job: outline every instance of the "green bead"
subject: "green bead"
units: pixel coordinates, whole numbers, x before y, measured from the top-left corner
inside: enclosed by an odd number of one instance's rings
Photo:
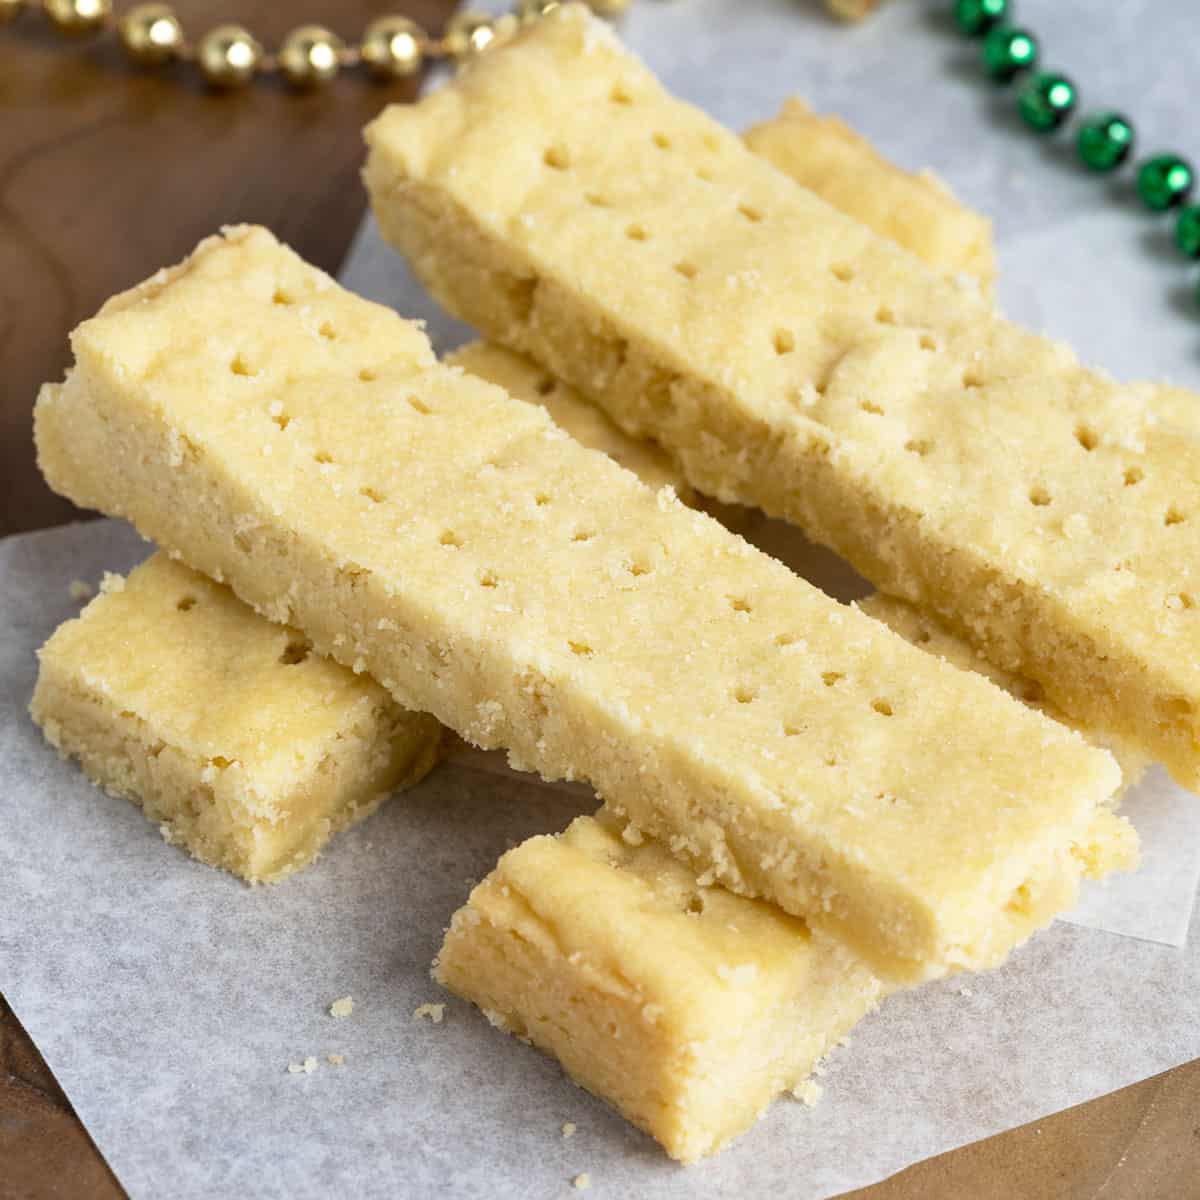
[[[1175,235],[1177,246],[1184,255],[1193,259],[1200,259],[1200,205],[1193,204],[1183,208],[1179,214],[1176,226]]]
[[[1011,8],[1009,0],[956,0],[954,8],[954,19],[960,30],[968,36],[981,36],[1002,21],[1009,17]]]
[[[1048,132],[1058,128],[1075,108],[1077,101],[1077,92],[1074,84],[1063,75],[1052,73],[1038,73],[1021,87],[1018,97],[1019,111],[1025,123],[1037,132]]]
[[[1131,151],[1135,141],[1135,134],[1131,122],[1118,112],[1107,111],[1090,115],[1083,123],[1078,132],[1077,146],[1079,157],[1089,169],[1099,172],[1111,171],[1123,163]]]
[[[1194,171],[1185,160],[1175,154],[1163,154],[1147,160],[1140,166],[1137,177],[1137,192],[1146,207],[1155,212],[1165,211],[1183,201],[1192,189],[1194,181]]]
[[[1038,57],[1038,45],[1034,36],[1026,30],[1002,25],[992,29],[984,39],[983,58],[986,71],[996,82],[1010,82],[1020,71],[1034,67]]]

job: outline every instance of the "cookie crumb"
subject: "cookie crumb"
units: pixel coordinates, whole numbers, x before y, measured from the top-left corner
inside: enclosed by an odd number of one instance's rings
[[[572,1183],[574,1188],[581,1191],[590,1189],[591,1183],[591,1176],[584,1171],[573,1178]]]
[[[316,1071],[318,1065],[317,1060],[314,1056],[308,1056],[300,1063],[290,1063],[287,1068],[288,1074],[311,1074]]]
[[[329,1014],[335,1018],[343,1018],[348,1017],[352,1014],[354,1007],[354,1003],[352,997],[348,995],[334,1001],[329,1008]]]
[[[575,1123],[567,1121],[561,1127],[561,1134],[564,1139],[569,1139],[576,1133],[577,1127]]]
[[[345,1060],[343,1054],[327,1054],[327,1060],[330,1065],[336,1066],[340,1066],[344,1064]]]
[[[810,1078],[803,1081],[792,1089],[792,1095],[808,1107],[814,1107],[819,1101],[823,1093],[822,1085]]]
[[[423,1003],[416,1008],[413,1013],[413,1018],[417,1020],[427,1018],[434,1024],[441,1024],[444,1015],[445,1003]]]
[[[73,600],[81,602],[90,599],[94,594],[94,590],[91,585],[80,579],[75,579],[69,584],[68,591],[70,596]]]

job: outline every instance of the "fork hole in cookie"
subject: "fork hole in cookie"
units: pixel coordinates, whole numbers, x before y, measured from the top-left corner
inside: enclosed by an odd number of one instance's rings
[[[280,663],[286,665],[298,665],[306,660],[310,652],[311,647],[307,640],[299,638],[291,638],[287,643],[279,658]]]

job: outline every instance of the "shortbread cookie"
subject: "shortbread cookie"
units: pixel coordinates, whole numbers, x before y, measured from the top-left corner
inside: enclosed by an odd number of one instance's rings
[[[558,424],[587,446],[604,451],[652,485],[666,483],[688,492],[677,465],[650,443],[627,436],[577,390],[549,375],[532,360],[487,343],[475,342],[445,360],[501,386],[517,398],[544,405]],[[980,672],[1019,699],[1065,725],[1074,723],[1046,701],[1041,686],[992,666],[963,639],[950,632],[941,622],[903,602],[877,593],[859,602],[860,609],[886,624],[907,641],[964,669]],[[1124,790],[1136,783],[1151,763],[1141,747],[1105,731],[1077,725],[1088,740],[1112,751],[1121,769]],[[1175,400],[1180,410],[1173,414],[1183,420],[1182,400]],[[1165,397],[1164,406],[1172,404],[1172,396]],[[1165,389],[1156,389],[1161,397]]]
[[[750,129],[743,136],[749,148],[836,208],[917,255],[933,269],[948,276],[960,272],[974,277],[985,288],[990,288],[995,272],[991,221],[960,202],[946,184],[930,170],[910,174],[878,153],[869,142],[836,116],[815,114],[800,98],[790,98],[777,116]]]
[[[936,276],[922,262],[797,186],[700,112],[673,99],[581,6],[565,6],[416,105],[394,105],[369,127],[368,182],[382,229],[446,306],[494,339],[526,353],[600,403],[631,434],[652,436],[676,456],[698,491],[784,517],[841,554],[880,589],[938,614],[1003,669],[1037,681],[1060,710],[1089,725],[1118,730],[1164,762],[1184,785],[1200,785],[1200,582],[1190,575],[1200,556],[1200,440],[1157,421],[1141,392],[1080,368],[1068,349],[1001,320],[973,287]]]
[[[442,732],[433,717],[404,711],[378,685],[314,654],[298,631],[268,623],[224,588],[159,552],[124,579],[113,575],[80,617],[63,623],[39,652],[39,677],[30,710],[51,744],[78,760],[88,776],[107,791],[138,803],[169,841],[183,846],[198,859],[257,883],[279,880],[311,862],[334,834],[370,814],[392,790],[417,783],[436,761]]]
[[[188,262],[111,301],[72,335],[76,362],[65,384],[43,389],[35,419],[41,465],[52,485],[77,501],[122,516],[278,622],[302,627],[318,651],[372,675],[405,707],[430,712],[478,746],[507,748],[514,765],[554,778],[585,779],[634,822],[734,891],[768,897],[859,944],[886,971],[915,978],[1000,960],[1011,946],[1073,902],[1079,874],[1127,861],[1123,828],[1105,806],[1120,778],[1113,759],[981,679],[922,653],[871,619],[830,599],[714,522],[566,436],[542,410],[460,370],[439,365],[419,327],[346,292],[259,229],[241,228],[205,242]]]
[[[770,905],[698,883],[694,874],[651,840],[626,841],[604,812],[599,819],[580,817],[559,837],[534,837],[506,854],[454,918],[435,966],[435,978],[482,1009],[492,1023],[555,1056],[576,1082],[609,1102],[684,1163],[712,1153],[751,1126],[776,1096],[803,1083],[815,1066],[879,1000],[883,988],[864,966],[837,943],[811,936],[804,922]]]

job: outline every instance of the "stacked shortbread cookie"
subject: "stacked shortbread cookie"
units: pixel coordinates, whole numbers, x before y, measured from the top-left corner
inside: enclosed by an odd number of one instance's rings
[[[1133,865],[1137,841],[1113,801],[1152,755],[1192,771],[1190,665],[1168,665],[1191,643],[1187,584],[1173,554],[1192,537],[1182,483],[1163,519],[1158,509],[1188,468],[1174,393],[1112,386],[993,314],[976,282],[945,282],[936,271],[991,279],[988,227],[935,184],[898,171],[850,133],[794,105],[747,137],[763,159],[663,91],[583,9],[567,5],[412,109],[389,109],[369,131],[368,181],[380,222],[440,298],[510,350],[478,344],[439,364],[418,327],[346,292],[258,228],[235,228],[106,306],[74,333],[74,368],[38,399],[39,460],[52,485],[79,502],[128,519],[166,551],[109,589],[44,647],[34,716],[102,785],[132,798],[198,857],[256,880],[278,878],[311,860],[332,834],[434,763],[442,724],[546,778],[586,780],[605,802],[598,815],[510,850],[455,917],[435,969],[437,978],[543,1049],[686,1162],[720,1148],[811,1069],[892,988],[991,964],[1074,901],[1079,880]],[[855,609],[832,601],[685,501],[705,492],[798,519],[890,592]],[[1074,422],[1072,460],[1036,451],[1020,424],[1035,395],[1043,410],[1036,433]],[[1096,473],[1119,467],[1137,537],[1119,535]],[[909,209],[862,206],[856,174]],[[1000,441],[1008,457],[990,478],[983,449]]]

